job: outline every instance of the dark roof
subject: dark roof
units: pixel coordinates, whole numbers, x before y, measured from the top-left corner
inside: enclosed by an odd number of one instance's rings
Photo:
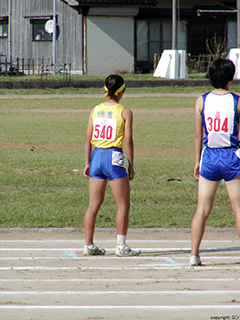
[[[159,2],[156,0],[77,0],[80,5],[107,5],[128,5],[155,5]]]

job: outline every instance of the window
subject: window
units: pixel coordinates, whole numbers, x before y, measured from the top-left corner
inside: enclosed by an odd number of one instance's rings
[[[205,24],[204,26],[194,26],[194,24],[191,28],[190,35],[190,53],[193,55],[205,54],[209,53],[206,43],[207,39],[209,40],[213,38],[215,33],[223,39],[224,39],[224,30],[223,25],[216,25],[218,24],[213,25],[209,25]]]
[[[33,41],[52,41],[52,33],[48,33],[45,29],[45,24],[46,24],[48,20],[46,19],[35,19],[37,20],[32,20],[33,30]]]
[[[153,62],[153,58],[155,53],[159,54],[165,49],[170,49],[172,40],[171,29],[171,20],[150,19],[148,20],[137,20],[137,61],[148,61]]]
[[[8,19],[6,18],[0,18],[0,38],[7,38],[8,36]]]
[[[160,20],[156,20],[152,19],[153,20],[138,20],[137,23],[137,60],[140,61],[153,61],[153,57],[154,53],[160,52],[161,48],[160,47],[160,32],[161,28],[160,24]]]
[[[136,25],[136,72],[140,72],[143,73],[148,72],[148,73],[153,71],[154,58],[155,54],[161,55],[164,50],[172,48],[172,23],[171,19],[138,19]],[[187,46],[187,25],[186,21],[178,21],[178,37],[177,48],[182,50],[186,50]]]
[[[148,22],[147,20],[140,20],[138,21],[137,22],[137,60],[140,61],[148,61],[149,57],[148,59]]]
[[[148,73],[153,67],[154,54],[161,54],[164,49],[170,49],[171,47],[172,36],[171,33],[171,20],[155,19],[146,19],[142,20],[137,20],[137,64],[136,62],[137,69],[143,71],[145,68]]]

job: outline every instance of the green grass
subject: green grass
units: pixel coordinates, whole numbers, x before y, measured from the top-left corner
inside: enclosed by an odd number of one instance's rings
[[[18,95],[33,95],[40,94],[45,96],[50,95],[63,95],[70,94],[74,95],[81,94],[96,94],[104,96],[103,91],[99,88],[92,87],[86,88],[75,88],[71,87],[67,88],[52,89],[50,88],[42,89],[14,89],[10,90],[4,89],[0,89],[0,96],[9,95],[16,95],[16,99]],[[187,86],[189,87],[181,86],[170,86],[150,87],[146,88],[142,87],[136,88],[127,87],[126,92],[127,94],[136,93],[144,93],[142,92],[150,93],[158,93],[162,94],[175,93],[191,93],[198,92],[200,96],[200,94],[207,91],[211,90],[211,85],[202,87],[197,87]],[[235,85],[236,89],[236,93],[239,89],[239,86]]]
[[[98,98],[56,98],[40,99],[2,99],[0,107],[0,144],[10,144],[5,147],[0,147],[0,227],[83,227],[84,215],[88,205],[88,181],[82,174],[84,167],[84,156],[83,147],[87,122],[90,110],[94,105],[103,100]],[[136,177],[131,183],[131,198],[130,227],[190,227],[197,203],[197,181],[193,178],[194,158],[194,105],[196,98],[188,97],[171,97],[124,98],[122,103],[133,110],[134,116],[135,165]],[[220,185],[213,211],[208,221],[208,226],[217,227],[232,227],[236,224],[231,209],[226,190],[224,185]],[[115,227],[116,206],[108,185],[104,203],[97,218],[97,227]],[[141,92],[150,92],[145,87]]]
[[[103,91],[99,88],[92,87],[86,88],[78,88],[68,87],[70,88],[62,87],[64,88],[54,89],[49,88],[43,89],[14,89],[10,90],[4,89],[0,89],[0,96],[9,95],[13,98],[17,98],[17,96],[22,95],[41,95],[45,96],[52,95],[66,95],[89,94],[101,94],[104,99]],[[172,85],[167,86],[151,87],[146,88],[142,87],[136,88],[127,87],[126,92],[128,94],[136,93],[134,94],[148,93],[171,94],[171,93],[176,94],[176,93],[187,94],[193,93],[197,95],[201,95],[204,92],[210,91],[212,88],[210,84],[207,86],[170,86]],[[240,93],[239,85],[233,83],[231,86],[231,90],[237,93]]]
[[[19,82],[17,81],[25,82],[36,81],[40,81],[42,75],[38,74],[32,75],[24,74],[26,75],[16,76],[4,75],[0,76],[0,82],[10,82],[14,81]],[[160,79],[160,78],[153,77],[153,74],[131,74],[125,73],[121,76],[126,80],[131,80],[140,81],[147,80],[156,81]],[[105,79],[108,75],[108,74],[104,75],[71,75],[70,78],[70,82],[71,80],[82,81],[90,81],[101,80]],[[69,75],[64,75],[55,74],[57,75],[48,74],[44,74],[42,77],[43,82],[44,81],[58,81],[60,82],[65,81],[69,79]],[[202,80],[206,79],[206,73],[190,73],[189,75],[189,79],[200,80]]]

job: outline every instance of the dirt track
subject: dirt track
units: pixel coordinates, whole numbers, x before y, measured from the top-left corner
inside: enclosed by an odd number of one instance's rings
[[[84,244],[84,230],[63,229],[23,230],[16,229],[10,230],[2,229],[0,235],[0,268],[1,272],[0,281],[1,286],[0,297],[0,319],[100,319],[165,319],[184,320],[197,319],[240,319],[240,279],[239,275],[240,267],[240,245],[235,229],[224,229],[220,230],[212,229],[207,230],[201,248],[203,267],[188,267],[188,259],[190,248],[190,229],[129,229],[128,242],[132,247],[141,249],[142,253],[139,257],[121,258],[115,256],[114,251],[116,240],[116,234],[114,229],[96,229],[95,240],[96,244],[105,247],[107,251],[106,256],[96,257],[83,257],[82,248]]]

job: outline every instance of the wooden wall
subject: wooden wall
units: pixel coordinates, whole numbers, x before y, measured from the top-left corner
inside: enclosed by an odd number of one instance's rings
[[[36,62],[40,58],[48,59],[51,60],[53,56],[53,43],[51,42],[33,41],[32,27],[31,20],[37,17],[51,18],[53,14],[53,0],[12,0],[12,55],[13,59],[19,58],[21,60],[23,57],[25,60],[34,58]],[[64,63],[71,64],[72,70],[82,71],[83,67],[82,56],[82,15],[62,1],[60,0],[56,0],[56,5],[57,23],[60,31],[59,36],[56,42],[56,61],[59,68],[63,67]],[[0,17],[9,16],[9,0],[0,0]],[[0,52],[7,55],[9,58],[9,38],[0,38]]]

